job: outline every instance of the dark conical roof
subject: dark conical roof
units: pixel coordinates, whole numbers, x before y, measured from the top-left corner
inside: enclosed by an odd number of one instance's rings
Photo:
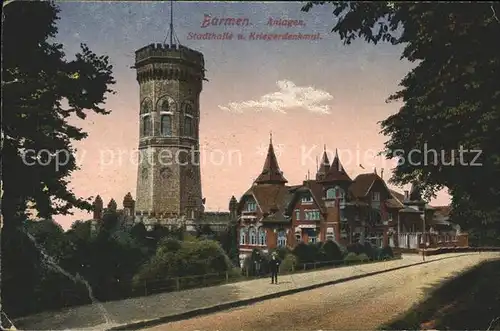
[[[261,173],[255,181],[255,183],[260,184],[284,184],[288,182],[284,177],[282,172],[279,167],[277,159],[275,154],[273,145],[272,140],[272,136],[271,134],[270,142],[265,162]]]
[[[419,185],[415,182],[413,182],[411,187],[409,196],[409,200],[412,201],[421,201],[422,199],[421,194],[421,190],[420,185]]]
[[[328,172],[325,177],[322,181],[324,182],[345,181],[352,181],[345,171],[339,159],[337,150],[336,148],[335,156]]]
[[[325,178],[330,169],[330,163],[326,150],[326,146],[324,146],[324,150],[321,162],[319,168],[317,172],[316,177],[317,180],[321,180]]]

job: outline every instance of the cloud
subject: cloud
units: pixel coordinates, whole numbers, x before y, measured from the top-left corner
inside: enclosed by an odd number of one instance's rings
[[[316,89],[312,87],[302,87],[296,86],[292,81],[282,80],[277,82],[279,91],[266,94],[261,97],[257,100],[251,100],[239,102],[231,102],[226,106],[218,106],[222,110],[241,113],[246,110],[251,109],[255,111],[259,111],[266,109],[286,114],[288,109],[299,108],[315,113],[326,114],[330,114],[330,106],[322,103],[332,100],[333,96],[327,92],[322,90]]]

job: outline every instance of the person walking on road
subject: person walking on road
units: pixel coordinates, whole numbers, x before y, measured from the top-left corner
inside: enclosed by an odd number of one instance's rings
[[[273,253],[270,262],[271,280],[271,284],[278,284],[277,275],[278,275],[279,267],[281,262],[278,257],[276,253]]]

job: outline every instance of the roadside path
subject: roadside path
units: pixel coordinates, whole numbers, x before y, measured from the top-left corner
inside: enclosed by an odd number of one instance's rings
[[[183,331],[206,330],[231,331],[235,330],[248,331],[271,331],[294,330],[298,331],[319,330],[375,330],[383,324],[412,308],[412,305],[423,299],[425,290],[492,257],[500,258],[500,253],[482,253],[462,254],[457,257],[420,265],[367,277],[261,302],[253,305],[181,321],[165,324],[147,329],[151,331]]]
[[[14,324],[18,329],[35,330],[57,330],[78,329],[101,330],[119,326],[124,326],[145,321],[174,316],[209,307],[219,306],[223,304],[232,305],[236,302],[295,290],[314,285],[318,285],[355,276],[360,276],[373,272],[378,272],[393,268],[409,266],[422,262],[421,256],[413,255],[404,255],[403,259],[363,265],[338,268],[306,273],[282,276],[279,285],[271,285],[268,278],[176,292],[158,294],[149,296],[103,303],[100,308],[97,304],[70,308],[56,312],[47,312],[15,320]],[[454,261],[467,261],[469,256],[473,259],[483,259],[494,255],[500,257],[500,253],[471,253],[455,254],[451,253],[427,257],[428,265],[440,265],[446,261],[453,265]],[[113,322],[106,325],[102,310],[106,310],[106,316]],[[401,270],[403,274],[416,267],[412,266]],[[366,278],[368,282],[377,283],[372,277]],[[381,278],[390,277],[386,274],[381,274]],[[203,327],[199,330],[207,329]]]

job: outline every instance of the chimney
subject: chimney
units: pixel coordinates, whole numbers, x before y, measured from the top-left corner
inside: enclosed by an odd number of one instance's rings
[[[409,197],[409,192],[410,191],[406,190],[404,192],[404,197],[405,201],[408,201]]]
[[[381,173],[380,177],[383,179],[384,170],[385,169],[381,168]]]

